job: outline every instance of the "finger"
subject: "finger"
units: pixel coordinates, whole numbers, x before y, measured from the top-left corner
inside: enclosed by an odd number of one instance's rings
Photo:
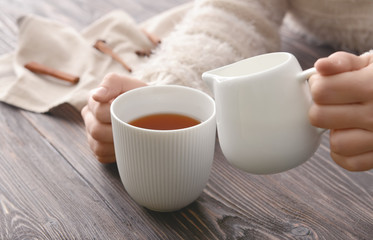
[[[88,134],[88,142],[92,151],[95,155],[99,162],[100,161],[102,163],[110,163],[115,162],[115,155],[114,146],[113,144],[105,143],[100,142],[94,139],[90,136]]]
[[[105,164],[115,163],[116,161],[116,160],[115,156],[111,156],[109,157],[97,157],[97,160],[102,163]]]
[[[84,121],[85,121],[86,116],[89,110],[88,111],[88,106],[86,105],[82,108],[81,113],[81,115]]]
[[[101,84],[100,83],[100,87],[94,90],[92,95],[93,99],[99,102],[106,103],[120,95],[120,94],[132,89],[144,86],[146,86],[146,84],[133,78],[126,76],[119,75],[114,73],[110,73],[105,76]]]
[[[322,58],[316,61],[315,66],[315,67],[320,74],[325,75],[332,75],[344,72],[353,71],[360,69],[367,66],[370,62],[370,58],[365,56],[357,56],[353,54],[345,52],[337,52],[333,54],[326,58]]]
[[[346,129],[342,130],[330,130],[330,147],[331,151],[339,155],[346,156],[352,156],[361,154],[373,151],[373,132],[361,129]]]
[[[110,108],[111,103],[101,103],[96,101],[92,98],[91,97],[88,101],[88,107],[89,109],[99,122],[104,123],[111,123]]]
[[[331,129],[337,129],[358,128],[373,131],[373,111],[372,107],[368,104],[360,104],[338,105],[322,105],[314,104],[310,107],[309,114],[309,119],[312,125],[322,128]]]
[[[92,137],[89,133],[89,132],[88,128],[86,123],[86,129],[88,141],[89,144],[91,149],[96,156],[97,160],[102,163],[112,163],[116,161],[113,143],[109,143],[99,142]],[[86,106],[82,108],[81,114],[85,122],[89,122],[92,117],[92,115],[88,108],[88,106]]]
[[[86,131],[92,138],[97,140],[101,142],[110,143],[114,142],[113,141],[112,128],[111,124],[102,123],[98,121],[90,111],[87,111],[85,114]]]
[[[372,169],[373,169],[373,152],[369,152],[355,156],[349,157],[339,155],[333,152],[331,152],[331,156],[336,163],[343,168],[350,171],[366,171]]]
[[[346,104],[362,102],[367,101],[373,99],[373,64],[366,67],[359,70],[360,71],[347,72],[335,75],[325,76],[319,74],[315,74],[309,79],[309,83],[310,89],[314,102],[321,104]]]

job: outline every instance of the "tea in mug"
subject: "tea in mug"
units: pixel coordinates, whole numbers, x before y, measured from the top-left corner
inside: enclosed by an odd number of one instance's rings
[[[154,130],[173,130],[191,127],[199,124],[201,122],[197,120],[188,116],[180,114],[168,113],[159,113],[157,114],[153,114],[144,116],[136,119],[129,122],[129,124],[137,127],[149,129]]]

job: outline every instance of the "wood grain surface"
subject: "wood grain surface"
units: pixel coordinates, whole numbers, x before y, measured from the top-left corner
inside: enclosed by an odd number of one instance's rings
[[[68,105],[63,105],[46,114],[37,114],[0,103],[0,239],[329,239],[373,239],[373,172],[352,173],[344,170],[336,165],[329,156],[328,133],[324,134],[320,148],[307,163],[284,173],[262,176],[248,174],[233,168],[227,162],[221,152],[218,141],[210,180],[198,200],[182,210],[171,213],[157,213],[140,207],[127,194],[122,184],[115,164],[105,165],[98,163],[89,149],[81,116],[75,109]],[[54,19],[81,29],[104,14],[119,8],[129,12],[138,21],[142,21],[160,12],[188,1],[182,0],[175,1],[167,0],[156,1],[142,0],[69,0],[59,1],[37,0],[32,1],[12,0],[0,0],[0,55],[12,51],[17,45],[17,34],[16,19],[25,14],[35,14]],[[307,44],[300,38],[283,29],[283,50],[294,53],[304,68],[311,67],[317,58],[329,55],[333,50],[325,46],[315,46]]]

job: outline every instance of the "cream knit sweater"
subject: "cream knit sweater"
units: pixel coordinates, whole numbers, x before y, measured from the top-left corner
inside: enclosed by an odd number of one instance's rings
[[[355,51],[360,53],[371,49],[373,45],[373,0],[196,0],[193,8],[170,35],[163,39],[161,45],[149,59],[147,63],[134,70],[135,77],[151,84],[175,84],[188,86],[200,89],[209,93],[209,91],[201,79],[201,74],[205,71],[218,67],[252,56],[268,52],[280,50],[280,44],[279,30],[284,21],[292,29],[305,36],[307,40],[331,45],[337,50]]]

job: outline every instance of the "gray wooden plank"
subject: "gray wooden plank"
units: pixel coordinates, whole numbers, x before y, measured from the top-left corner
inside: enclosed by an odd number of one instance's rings
[[[123,234],[133,235],[130,228],[124,231],[121,226],[123,222],[118,219],[113,211],[107,206],[106,201],[102,197],[62,155],[23,117],[17,109],[1,103],[0,108],[0,186],[0,239],[22,239],[26,238],[45,239],[56,239],[91,238],[108,239],[117,237]]]

